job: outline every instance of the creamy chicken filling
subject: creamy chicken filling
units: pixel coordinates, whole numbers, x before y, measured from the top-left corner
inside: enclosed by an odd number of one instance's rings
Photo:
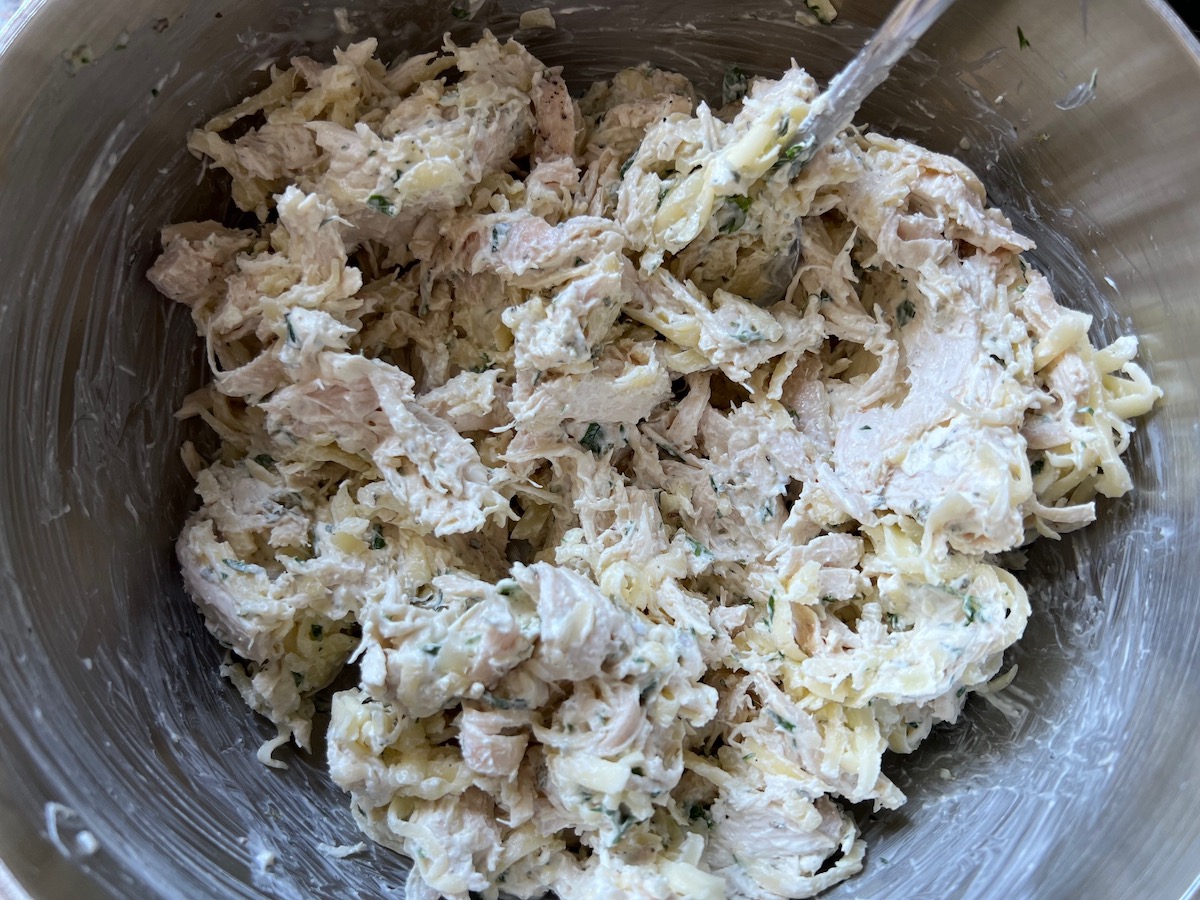
[[[940,722],[955,722],[968,695],[992,682],[1030,614],[1025,591],[996,555],[1092,522],[1096,495],[1118,496],[1132,487],[1122,459],[1135,418],[1160,394],[1136,363],[1132,336],[1097,350],[1088,340],[1090,317],[1056,304],[1046,278],[1021,257],[1033,244],[1014,231],[964,164],[906,142],[851,128],[802,167],[786,148],[817,89],[799,68],[713,110],[682,77],[647,66],[621,72],[578,97],[519,44],[490,37],[384,66],[371,39],[338,51],[332,66],[297,57],[260,92],[194,132],[188,146],[230,177],[233,200],[260,223],[244,230],[202,221],[167,227],[150,281],[191,311],[214,374],[181,411],[204,419],[221,440],[211,459],[184,447],[202,501],[177,542],[186,587],[229,654],[224,670],[250,705],[303,748],[310,744],[314,697],[355,661],[360,684],[333,696],[328,763],[366,834],[414,859],[410,898],[494,896],[806,898],[862,868],[865,847],[846,803],[898,808],[905,796],[880,770],[884,752],[908,753]]]

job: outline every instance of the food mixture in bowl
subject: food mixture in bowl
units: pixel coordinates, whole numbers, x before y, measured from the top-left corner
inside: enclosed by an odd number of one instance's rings
[[[229,655],[223,669],[250,706],[279,726],[262,759],[287,740],[309,747],[315,696],[355,662],[359,685],[332,696],[328,765],[365,833],[415,860],[408,897],[513,896],[806,898],[860,870],[865,850],[847,803],[895,809],[905,798],[880,770],[885,751],[910,752],[938,722],[955,722],[969,694],[1003,687],[1002,658],[1030,615],[1026,593],[1000,560],[1039,534],[1053,537],[1094,520],[1093,498],[1131,489],[1120,454],[1158,392],[1135,362],[1135,337],[1093,348],[1087,315],[1063,308],[1021,253],[1029,249],[963,164],[907,142],[850,129],[807,163],[788,148],[818,88],[800,68],[773,82],[730,73],[720,111],[701,102],[685,78],[647,66],[625,71],[574,99],[555,70],[494,37],[385,66],[369,39],[338,52],[333,66],[298,57],[261,91],[193,133],[189,146],[231,177],[234,202],[259,222],[249,229],[202,221],[169,226],[150,278],[165,295],[190,307],[214,375],[180,413],[204,418],[221,440],[212,458],[184,446],[202,501],[177,542],[186,586]]]

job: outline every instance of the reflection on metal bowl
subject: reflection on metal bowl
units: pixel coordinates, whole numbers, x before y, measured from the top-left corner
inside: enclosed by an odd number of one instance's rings
[[[318,847],[356,842],[357,831],[319,756],[294,756],[288,772],[264,771],[252,751],[272,733],[216,675],[219,651],[183,594],[170,548],[190,501],[190,484],[176,451],[186,429],[171,414],[202,371],[186,310],[163,301],[143,279],[162,223],[222,213],[222,198],[196,180],[200,166],[183,148],[187,130],[265,80],[263,64],[301,52],[323,57],[351,31],[380,36],[385,54],[436,48],[444,31],[469,40],[485,25],[503,36],[517,31],[520,2],[488,0],[472,21],[458,21],[445,3],[363,3],[286,0],[30,0],[0,34],[0,269],[6,276],[0,299],[0,667],[0,859],[0,887],[37,896],[377,896],[403,884],[405,861],[381,848],[338,861]],[[1021,674],[995,705],[976,698],[961,726],[936,734],[916,755],[891,760],[891,774],[911,800],[900,812],[864,818],[871,851],[866,870],[828,897],[1181,897],[1200,887],[1200,564],[1193,549],[1200,537],[1200,305],[1195,297],[1200,265],[1200,46],[1159,1],[1096,0],[1078,5],[1018,1],[956,5],[863,108],[862,121],[962,158],[980,173],[996,202],[1039,244],[1038,259],[1064,303],[1094,313],[1097,340],[1132,330],[1143,336],[1143,359],[1167,396],[1137,434],[1132,454],[1137,491],[1103,507],[1100,523],[1058,544],[1040,543],[1024,576],[1036,613],[1014,653]],[[803,25],[790,0],[551,4],[559,28],[521,34],[532,51],[578,86],[644,59],[683,72],[714,94],[726,66],[777,74],[793,55],[821,80],[829,77],[887,11],[887,2],[849,0],[833,27]]]

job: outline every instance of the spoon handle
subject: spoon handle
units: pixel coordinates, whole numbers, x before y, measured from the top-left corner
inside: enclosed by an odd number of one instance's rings
[[[865,98],[885,79],[896,62],[908,53],[931,24],[952,4],[955,0],[900,0],[886,19],[850,63],[833,78],[826,91],[818,97],[800,130],[799,140],[794,143],[805,145],[805,158],[809,157],[850,124]]]

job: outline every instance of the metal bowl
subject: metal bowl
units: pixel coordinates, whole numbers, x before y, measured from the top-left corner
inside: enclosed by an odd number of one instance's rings
[[[486,26],[521,38],[548,64],[564,64],[575,87],[643,59],[684,72],[713,93],[726,66],[777,74],[792,56],[826,79],[886,12],[887,2],[849,0],[833,27],[805,25],[800,0],[617,0],[590,6],[550,1],[559,29],[519,32],[520,0],[487,0],[472,21],[454,18],[449,4],[279,0],[30,0],[0,34],[0,484],[0,858],[0,894],[195,897],[385,896],[404,881],[404,861],[382,848],[337,861],[318,848],[357,841],[344,796],[328,781],[320,756],[293,755],[287,772],[266,771],[252,752],[271,732],[215,674],[220,653],[182,591],[170,548],[192,496],[177,450],[184,430],[171,415],[202,370],[187,312],[158,296],[143,278],[162,223],[222,213],[224,201],[183,148],[186,130],[264,81],[263,64],[300,52],[321,56],[356,35],[378,34],[386,54],[434,48],[445,30],[467,40]],[[1132,330],[1143,336],[1143,358],[1167,396],[1138,432],[1132,451],[1137,492],[1102,507],[1100,523],[1062,543],[1037,545],[1025,577],[1036,612],[1013,657],[1020,675],[994,705],[976,698],[965,721],[889,767],[911,802],[899,812],[866,819],[868,868],[828,897],[1181,897],[1200,887],[1200,490],[1200,300],[1200,144],[1200,47],[1160,1],[1097,0],[1081,3],[958,3],[863,110],[865,121],[963,159],[980,173],[996,201],[1040,245],[1036,257],[1065,303],[1094,313],[1097,339]]]

